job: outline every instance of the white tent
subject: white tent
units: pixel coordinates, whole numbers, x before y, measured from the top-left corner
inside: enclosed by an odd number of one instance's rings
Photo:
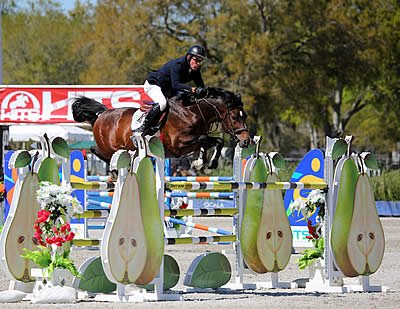
[[[22,142],[31,140],[34,141],[40,141],[39,136],[43,136],[46,132],[49,138],[56,137],[61,137],[65,139],[69,144],[76,142],[83,141],[93,141],[93,136],[92,132],[75,126],[61,125],[30,125],[21,124],[17,125],[13,125],[9,127],[9,140],[12,141]]]

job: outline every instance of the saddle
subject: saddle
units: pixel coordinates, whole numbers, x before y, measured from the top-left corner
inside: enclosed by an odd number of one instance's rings
[[[145,100],[140,102],[140,108],[136,110],[132,117],[131,128],[132,132],[138,129],[143,123],[145,119],[148,112],[152,109],[155,104],[154,102]],[[164,122],[168,110],[168,106],[167,109],[163,114],[158,122],[158,124],[153,126],[153,128],[149,129],[149,130],[148,134],[153,135],[160,129]]]

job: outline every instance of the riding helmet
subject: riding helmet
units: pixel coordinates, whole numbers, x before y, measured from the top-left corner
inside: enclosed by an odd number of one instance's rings
[[[200,58],[202,59],[206,59],[206,54],[205,50],[202,46],[198,45],[195,45],[190,47],[187,53],[187,55],[195,56]]]

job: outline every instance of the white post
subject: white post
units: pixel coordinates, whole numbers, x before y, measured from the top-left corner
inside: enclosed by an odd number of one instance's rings
[[[326,146],[324,166],[324,179],[328,186],[328,191],[326,195],[325,216],[324,240],[325,246],[324,250],[325,268],[325,278],[328,279],[329,285],[331,285],[333,280],[333,271],[334,273],[333,264],[333,257],[329,246],[330,242],[330,229],[331,229],[334,212],[333,197],[333,176],[334,172],[333,168],[332,151],[334,140],[329,137],[326,137]]]
[[[234,225],[234,233],[236,236],[236,240],[233,245],[235,254],[235,284],[243,284],[243,268],[244,270],[243,258],[240,246],[240,227],[241,227],[244,210],[244,198],[243,189],[238,189],[240,190],[234,191],[234,207],[238,209],[238,215],[233,219],[236,221]],[[234,181],[242,181],[242,160],[241,155],[242,151],[240,147],[236,145],[234,154],[233,165],[233,171]]]
[[[162,220],[162,224],[165,226],[163,221],[164,215],[164,180],[165,176],[164,165],[164,159],[156,158],[155,164],[156,166],[156,187],[159,207],[160,215],[160,219]],[[154,285],[154,291],[157,299],[163,299],[161,298],[164,293],[163,282],[164,284],[164,257],[160,266],[160,270],[158,274],[154,280],[153,279]]]

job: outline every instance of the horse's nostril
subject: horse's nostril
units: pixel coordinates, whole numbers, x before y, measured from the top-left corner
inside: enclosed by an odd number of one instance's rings
[[[247,148],[249,145],[249,141],[247,140],[242,140],[239,142],[239,146],[242,148]]]

